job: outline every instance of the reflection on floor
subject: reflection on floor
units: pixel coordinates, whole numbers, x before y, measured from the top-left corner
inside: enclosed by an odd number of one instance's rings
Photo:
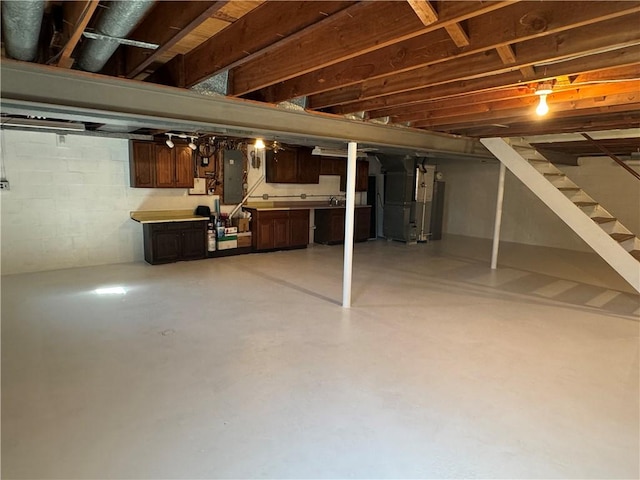
[[[637,478],[639,474],[639,298],[608,266],[591,254],[504,244],[496,272],[488,269],[489,242],[448,236],[444,241],[415,245],[378,241],[355,245],[352,309],[340,308],[342,247],[314,246],[308,249],[164,265],[126,264],[7,276],[2,281],[2,478],[410,478]],[[96,295],[97,288],[121,285],[127,294]]]

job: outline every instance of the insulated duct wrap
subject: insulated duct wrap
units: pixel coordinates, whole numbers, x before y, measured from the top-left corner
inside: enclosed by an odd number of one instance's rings
[[[99,72],[104,66],[119,46],[118,38],[125,38],[143,17],[154,3],[154,0],[135,0],[121,1],[112,1],[107,4],[108,10],[102,13],[94,33],[116,38],[98,40],[92,39],[85,39],[82,51],[78,60],[79,68],[91,72]]]
[[[25,61],[33,61],[36,57],[41,26],[44,10],[44,0],[4,0],[1,2],[2,12],[2,31],[4,39],[5,50],[8,56],[15,59]]]

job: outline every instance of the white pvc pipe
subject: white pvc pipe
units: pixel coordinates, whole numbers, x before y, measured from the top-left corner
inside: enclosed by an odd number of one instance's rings
[[[506,168],[504,164],[500,162],[500,167],[498,189],[495,220],[491,262],[491,269],[497,269],[497,263],[499,243],[501,223],[503,205],[505,176]]]
[[[351,304],[352,274],[352,263],[353,257],[354,235],[355,198],[356,164],[357,146],[357,142],[349,142],[348,147],[347,170],[346,192],[345,219],[344,256],[343,279],[343,300],[342,304],[343,308],[350,308]]]

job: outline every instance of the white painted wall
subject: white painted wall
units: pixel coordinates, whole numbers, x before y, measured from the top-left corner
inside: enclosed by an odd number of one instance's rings
[[[492,238],[499,169],[499,163],[462,160],[440,161],[437,169],[443,173],[446,183],[445,196],[444,229],[445,233],[485,238]],[[589,252],[589,247],[518,180],[507,170],[501,234],[501,240],[511,242],[555,247]],[[607,160],[599,158],[598,162],[586,161],[583,167],[562,167],[565,172],[614,215],[621,219],[631,220],[635,217],[636,223],[629,221],[628,227],[636,233],[639,204],[639,188],[631,182],[622,182],[618,176],[620,172],[614,169]]]
[[[187,189],[142,189],[129,187],[129,144],[127,140],[66,134],[64,147],[57,145],[56,134],[10,130],[0,131],[5,170],[12,189],[0,193],[1,264],[0,270],[3,275],[8,274],[103,264],[143,261],[142,226],[130,219],[130,211],[139,210],[194,209],[198,204],[213,207],[213,196],[189,196]],[[256,196],[265,193],[280,195],[301,193],[335,195],[339,194],[339,177],[321,177],[321,185],[262,185],[256,192]],[[249,171],[249,184],[260,176],[259,171]],[[232,206],[224,206],[223,211],[230,211]]]

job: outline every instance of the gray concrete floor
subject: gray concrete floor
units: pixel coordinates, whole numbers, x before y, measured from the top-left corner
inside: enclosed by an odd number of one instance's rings
[[[639,298],[590,254],[504,245],[499,271],[488,270],[488,242],[450,237],[441,242],[409,246],[381,241],[358,244],[355,249],[353,309],[340,308],[342,248],[337,246],[156,266],[126,264],[9,276],[2,278],[2,478],[639,478]],[[124,285],[126,295],[97,296],[96,287]]]

